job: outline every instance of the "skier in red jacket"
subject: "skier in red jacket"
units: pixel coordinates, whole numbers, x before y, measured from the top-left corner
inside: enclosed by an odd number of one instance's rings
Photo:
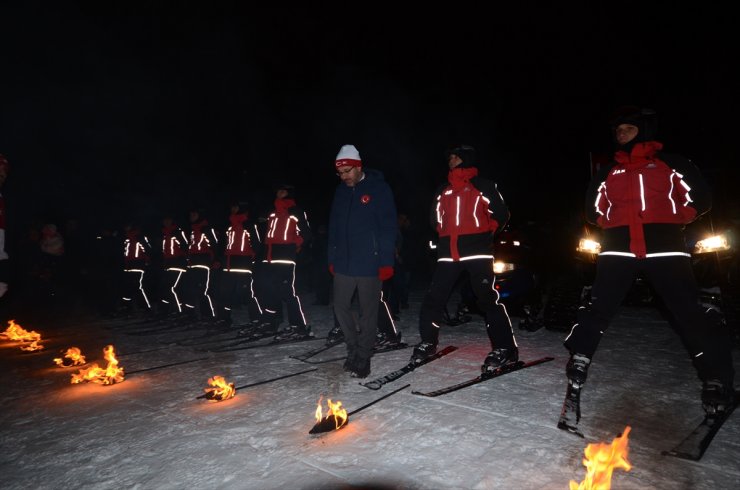
[[[505,226],[510,216],[508,208],[493,181],[478,176],[475,149],[466,145],[462,145],[447,152],[449,170],[447,183],[439,187],[432,211],[431,220],[439,235],[437,250],[438,258],[431,284],[422,304],[419,321],[421,341],[414,349],[411,360],[418,363],[436,352],[440,328],[443,323],[445,306],[451,291],[462,273],[468,272],[478,307],[485,313],[486,329],[492,349],[485,359],[482,368],[484,372],[495,371],[504,365],[518,361],[518,349],[509,317],[504,305],[499,302],[499,295],[494,286],[493,255],[494,233]]]
[[[273,210],[268,217],[263,249],[263,256],[257,277],[258,293],[262,307],[262,330],[267,331],[276,331],[282,318],[282,303],[286,304],[289,326],[276,334],[276,339],[294,339],[307,338],[313,335],[307,323],[295,285],[296,266],[298,255],[305,241],[311,240],[311,232],[303,210],[296,205],[293,185],[285,184],[277,187]]]
[[[151,314],[153,310],[147,291],[149,266],[151,262],[151,247],[147,237],[136,223],[127,223],[124,227],[124,257],[123,300],[134,311],[139,310],[146,314]]]
[[[591,304],[579,311],[577,322],[563,343],[571,355],[566,367],[568,388],[558,428],[573,431],[578,420],[581,387],[586,381],[588,370],[600,340],[638,273],[644,275],[672,315],[703,385],[702,396],[703,407],[709,413],[725,410],[732,402],[734,373],[729,344],[714,340],[698,298],[698,290],[683,232],[684,226],[711,208],[711,192],[696,165],[682,156],[663,152],[663,144],[655,139],[657,124],[655,111],[630,106],[619,109],[612,122],[617,150],[610,165],[604,166],[592,179],[586,195],[586,218],[603,229],[602,248],[597,260],[597,271],[591,293]]]
[[[262,313],[263,313],[254,291],[253,277],[255,252],[253,248],[253,243],[258,235],[251,228],[248,221],[248,214],[246,203],[237,201],[231,204],[229,219],[229,226],[226,231],[226,237],[222,267],[222,275],[220,283],[218,322],[225,326],[230,326],[232,322],[232,309],[239,304],[246,302],[250,320],[252,325],[259,325]]]
[[[207,220],[204,211],[200,209],[192,209],[190,213],[190,229],[187,272],[184,279],[185,305],[187,314],[194,320],[211,321],[216,321],[216,312],[212,296],[212,270],[216,268],[215,251],[218,241],[217,233]]]
[[[183,311],[183,305],[181,297],[182,279],[187,269],[187,257],[188,243],[186,234],[175,222],[171,215],[166,215],[162,221],[162,276],[160,280],[160,301],[163,306],[164,315],[180,315]]]

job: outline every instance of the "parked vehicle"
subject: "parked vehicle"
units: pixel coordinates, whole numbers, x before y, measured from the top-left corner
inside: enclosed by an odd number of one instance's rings
[[[535,247],[538,232],[537,225],[533,223],[519,224],[509,224],[496,235],[493,266],[496,277],[495,288],[499,293],[500,301],[505,305],[510,316],[520,318],[519,327],[535,330],[542,327],[540,315],[542,304],[541,276],[539,272],[537,251]],[[481,314],[475,303],[475,299],[466,276],[462,276],[457,286],[460,296],[460,300],[454,313],[446,315],[447,325],[458,325],[470,321],[474,314]]]
[[[738,224],[731,221],[716,221],[710,213],[686,227],[687,245],[691,251],[693,268],[700,290],[700,299],[707,308],[709,314],[732,329],[737,340],[740,329],[737,322],[740,309],[740,267],[738,263]],[[600,229],[585,224],[580,234],[572,238],[570,266],[555,277],[547,289],[544,311],[544,323],[547,329],[567,331],[575,324],[577,310],[588,303],[595,274],[596,257],[600,251]],[[637,277],[623,304],[636,306],[645,305],[659,305],[659,301],[648,282],[641,277]]]

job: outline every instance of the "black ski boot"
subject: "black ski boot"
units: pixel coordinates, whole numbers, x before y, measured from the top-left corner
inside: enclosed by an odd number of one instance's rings
[[[263,337],[275,334],[277,330],[277,326],[271,322],[265,322],[257,320],[251,322],[246,326],[237,332],[237,337]]]
[[[278,341],[293,340],[301,340],[309,337],[313,337],[310,326],[289,326],[283,330],[279,332],[275,335],[274,340]]]
[[[344,335],[342,330],[340,326],[336,326],[330,330],[327,336],[326,343],[327,346],[337,344],[344,341]]]
[[[223,313],[217,317],[213,323],[216,328],[223,329],[229,329],[232,325],[232,319],[230,313]]]
[[[587,378],[588,369],[591,361],[588,357],[582,354],[576,354],[572,354],[566,366],[566,374],[569,381],[570,382],[576,385],[580,388],[585,382]]]
[[[411,362],[415,363],[419,363],[424,360],[428,357],[436,353],[437,345],[430,342],[421,342],[414,347],[411,358]]]
[[[380,332],[376,335],[375,349],[381,349],[398,345],[401,341],[402,335],[400,331],[396,334],[391,334]]]
[[[518,353],[518,349],[515,347],[511,348],[500,348],[494,349],[487,355],[481,368],[482,374],[491,374],[506,365],[515,363],[519,360]]]
[[[731,383],[724,383],[720,380],[716,379],[709,379],[704,381],[701,396],[702,402],[702,406],[706,414],[710,416],[720,415],[734,406],[735,400],[734,388]]]
[[[466,304],[462,303],[458,305],[456,316],[456,320],[458,324],[462,324],[470,322],[472,319],[472,315],[469,307]]]
[[[562,430],[568,431],[581,437],[585,437],[577,427],[581,417],[580,400],[581,389],[587,378],[587,373],[591,360],[586,355],[575,353],[571,355],[566,367],[566,373],[568,380],[566,395],[557,427]]]

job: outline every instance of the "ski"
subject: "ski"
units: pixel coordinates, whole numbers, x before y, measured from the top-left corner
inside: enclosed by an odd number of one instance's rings
[[[127,335],[137,336],[156,335],[162,333],[167,333],[179,331],[185,331],[193,329],[199,329],[207,325],[196,320],[188,322],[177,322],[146,329],[128,331],[123,333]]]
[[[466,387],[504,375],[513,372],[540,364],[553,360],[553,357],[544,357],[542,358],[526,362],[522,361],[505,365],[494,372],[488,373],[484,373],[476,377],[458,384],[453,385],[430,392],[426,392],[412,391],[412,394],[428,397],[434,397],[450,393]]]
[[[419,362],[415,362],[411,361],[400,369],[392,372],[384,376],[365,383],[360,383],[360,385],[373,390],[378,390],[384,385],[394,381],[413,371],[418,367],[428,363],[457,350],[457,347],[453,346],[448,346]]]
[[[585,439],[584,434],[579,430],[578,425],[581,417],[580,402],[580,396],[581,390],[580,386],[574,385],[569,381],[560,417],[557,426],[560,429]]]
[[[220,352],[224,350],[261,340],[266,338],[270,338],[276,335],[274,332],[262,332],[256,331],[250,335],[246,335],[239,337],[231,337],[224,339],[203,342],[197,345],[200,347],[204,345],[212,345],[209,347],[204,347],[196,350],[215,352]]]
[[[266,343],[253,344],[238,346],[240,345],[232,346],[223,346],[209,350],[212,352],[226,352],[244,350],[288,344],[307,341],[326,339],[323,337],[306,336],[308,337],[280,340],[273,340]],[[270,334],[270,336],[274,336],[274,334]],[[253,340],[260,340],[258,338]]]
[[[307,359],[311,358],[344,342],[341,338],[340,340],[333,342],[328,342],[324,345],[314,349],[305,352],[301,354],[288,356],[291,358],[299,360],[304,362],[308,362]]]
[[[152,325],[169,323],[173,321],[175,322],[183,320],[183,315],[169,315],[169,316],[135,317],[127,320],[123,319],[116,320],[112,322],[103,321],[105,324],[105,328],[121,329],[124,330],[132,328],[146,327]]]
[[[189,337],[183,338],[177,341],[177,344],[183,346],[199,346],[224,342],[247,341],[255,337],[258,331],[246,332],[240,335],[238,331],[220,331],[216,333],[212,330],[204,333]],[[274,335],[274,333],[268,335]]]
[[[699,461],[724,423],[731,415],[738,403],[738,395],[736,392],[735,397],[735,403],[726,410],[719,414],[705,415],[702,421],[677,445],[673,449],[661,452],[660,454],[695,461]]]
[[[396,344],[379,347],[374,348],[373,353],[376,354],[398,350],[408,348],[408,344],[400,342]],[[307,360],[299,359],[305,362],[311,364],[320,364],[332,362],[345,359],[348,357],[345,354],[344,356],[336,357],[328,359],[320,360]]]

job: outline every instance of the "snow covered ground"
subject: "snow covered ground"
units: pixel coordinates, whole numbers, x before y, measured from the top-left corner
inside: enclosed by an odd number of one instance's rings
[[[193,333],[134,335],[101,320],[67,325],[17,323],[48,338],[44,352],[22,353],[15,342],[0,342],[0,487],[7,489],[171,489],[194,488],[245,489],[337,489],[362,488],[457,489],[567,489],[570,479],[579,482],[584,478],[583,451],[589,442],[609,442],[629,425],[630,472],[615,471],[613,489],[740,489],[740,414],[728,421],[700,462],[689,462],[660,455],[687,434],[702,417],[698,382],[678,338],[654,309],[624,308],[604,339],[592,366],[582,401],[585,441],[555,428],[565,388],[563,333],[543,329],[531,333],[515,328],[523,360],[552,355],[556,360],[432,399],[413,395],[411,389],[428,391],[475,376],[488,348],[481,321],[443,329],[440,346],[455,345],[459,350],[373,392],[342,371],[342,361],[311,365],[288,357],[323,344],[321,340],[223,353],[204,352],[174,342]],[[103,364],[102,348],[113,343],[128,377],[117,385],[70,384],[70,375],[79,368],[57,368],[51,361],[65,348],[78,345],[89,358]],[[408,383],[412,386],[350,417],[349,424],[339,431],[309,436],[319,396],[340,401],[350,412]],[[317,371],[238,391],[236,398],[220,403],[197,399],[212,375],[221,375],[238,386],[313,368]],[[410,357],[411,348],[375,355],[370,380],[402,367]],[[416,292],[398,324],[410,345],[418,340],[416,323],[422,292]],[[323,337],[333,325],[330,306],[308,306],[305,311],[318,337]],[[318,357],[328,359],[343,354],[343,345]],[[195,359],[199,360],[165,368],[146,369]]]

